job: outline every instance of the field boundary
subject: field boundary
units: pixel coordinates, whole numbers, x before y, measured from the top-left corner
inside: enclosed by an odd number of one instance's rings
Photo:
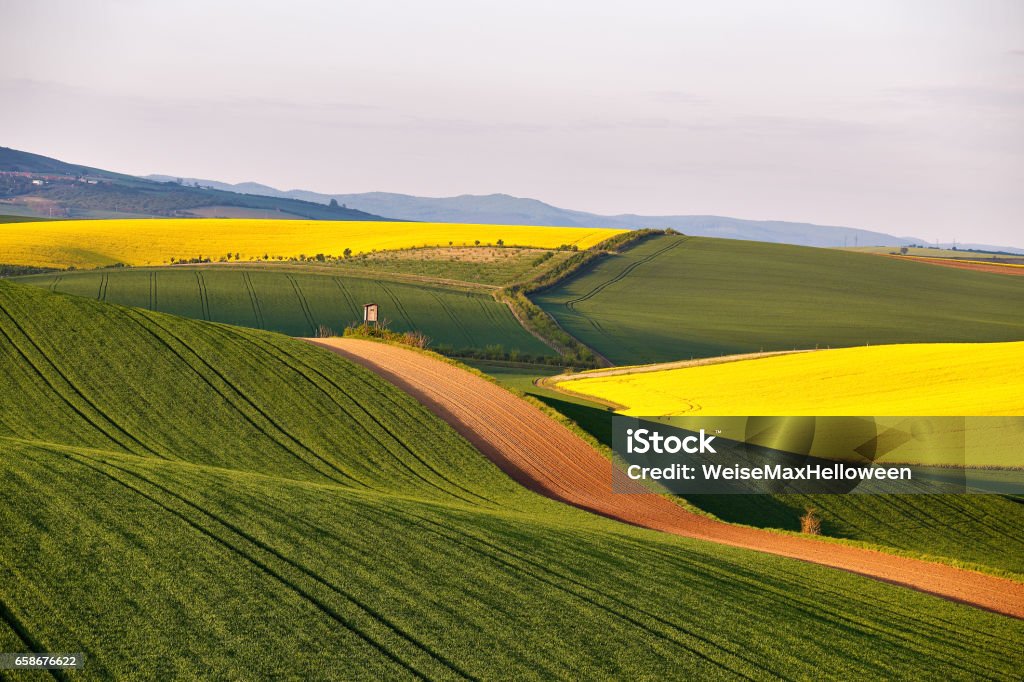
[[[558,421],[550,421],[514,393],[460,370],[456,362],[434,361],[427,355],[393,344],[379,344],[369,339],[307,339],[313,344],[339,354],[367,368],[414,397],[457,430],[510,477],[541,495],[627,524],[719,544],[772,554],[843,570],[1015,618],[1024,618],[1024,583],[939,562],[928,561],[850,545],[822,542],[807,536],[779,533],[724,522],[707,515],[694,513],[671,499],[637,490],[635,495],[611,490],[612,462]],[[517,436],[508,431],[511,424],[529,423],[531,428]]]
[[[672,230],[643,229],[618,234],[582,252],[575,254],[568,259],[524,282],[516,283],[500,289],[494,293],[495,299],[507,303],[516,318],[525,329],[557,351],[567,363],[612,367],[613,362],[568,332],[550,315],[529,298],[529,294],[536,293],[556,285],[577,273],[586,266],[613,253],[619,253],[653,236],[675,234]]]

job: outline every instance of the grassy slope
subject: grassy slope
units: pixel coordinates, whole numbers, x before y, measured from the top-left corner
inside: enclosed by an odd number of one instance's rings
[[[860,541],[922,555],[935,556],[1024,575],[1024,505],[1019,498],[991,495],[956,496],[952,495],[774,495],[742,496],[695,495],[687,498],[688,502],[727,521],[761,527],[798,531],[807,506],[815,507],[823,521],[823,533],[831,537]],[[534,379],[550,373],[539,374],[533,370],[508,368],[485,363],[474,363],[475,367],[492,375],[500,382],[534,396],[569,417],[605,445],[612,447],[612,413],[600,405],[533,385]]]
[[[56,291],[195,318],[275,331],[295,336],[313,336],[321,323],[340,333],[348,324],[362,320],[362,304],[373,302],[379,303],[381,319],[388,319],[394,331],[420,330],[436,344],[446,344],[455,350],[500,345],[507,351],[515,349],[531,355],[553,355],[552,350],[521,328],[507,308],[488,295],[401,282],[305,273],[285,265],[280,269],[248,269],[232,266],[212,268],[111,269],[27,277],[20,281]]]
[[[533,249],[471,247],[465,248],[443,247],[439,249],[416,249],[404,251],[387,251],[342,261],[336,265],[342,272],[349,271],[366,273],[387,272],[447,279],[482,285],[501,286],[528,279],[532,275],[538,274],[566,260],[574,252]]]
[[[648,363],[754,351],[890,343],[952,341],[1007,341],[1024,339],[1024,280],[982,273],[944,269],[925,264],[833,250],[704,238],[655,237],[621,255],[606,258],[564,283],[534,298],[570,332],[618,364]]]
[[[548,248],[570,245],[585,249],[623,231],[603,229],[461,224],[362,221],[235,219],[155,219],[125,220],[119,219],[0,224],[0,249],[5,263],[34,266],[91,268],[120,263],[135,266],[168,264],[172,258],[189,260],[200,256],[215,259],[237,252],[243,260],[289,258],[320,253],[340,257],[347,248],[354,254],[454,243],[459,246],[502,242],[509,246],[530,246]]]
[[[541,499],[512,483],[438,420],[403,394],[342,359],[284,337],[130,310],[0,282],[0,524],[7,531],[0,540],[0,643],[3,649],[86,650],[89,678],[142,675],[207,678],[246,673],[265,678],[297,672],[320,678],[474,677],[503,678],[810,676],[913,677],[928,669],[949,678],[1009,677],[1019,670],[1024,623],[840,572],[628,527]]]

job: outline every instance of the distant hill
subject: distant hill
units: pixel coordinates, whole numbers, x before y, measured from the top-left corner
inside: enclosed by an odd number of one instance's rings
[[[230,191],[326,203],[334,200],[345,206],[387,215],[397,219],[422,221],[561,226],[611,227],[629,229],[671,227],[687,234],[825,247],[862,245],[883,246],[900,246],[923,241],[854,228],[825,226],[803,223],[746,220],[727,217],[682,215],[668,216],[650,216],[631,214],[610,216],[560,208],[535,199],[514,197],[506,194],[474,195],[434,198],[382,192],[351,194],[325,194],[304,190],[280,190],[254,182],[231,184],[208,180],[186,180]],[[148,176],[152,179],[166,180],[169,176]]]
[[[823,247],[890,246],[924,244],[928,241],[915,237],[899,237],[865,229],[780,221],[751,220],[709,215],[681,215],[653,216],[633,214],[603,215],[560,208],[535,199],[514,197],[506,194],[474,195],[434,198],[383,192],[348,194],[326,194],[303,190],[281,190],[254,182],[234,184],[189,178],[187,182],[197,182],[223,190],[324,203],[334,200],[345,206],[402,220],[496,224],[604,227],[631,229],[670,227],[694,236],[706,236]],[[957,244],[962,249],[1000,250],[1024,254],[1024,249],[1009,247],[994,247],[982,244]],[[151,179],[169,180],[169,176],[153,175]]]
[[[94,218],[133,217],[193,217],[282,218],[325,220],[382,220],[378,216],[354,209],[285,197],[262,196],[252,193],[240,193],[194,182],[158,181],[65,162],[52,158],[0,146],[0,214],[29,217]]]

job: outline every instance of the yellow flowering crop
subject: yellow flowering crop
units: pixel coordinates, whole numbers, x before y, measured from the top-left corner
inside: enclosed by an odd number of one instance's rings
[[[623,231],[610,229],[398,222],[229,219],[117,219],[103,220],[32,222],[0,224],[0,263],[46,267],[69,267],[87,268],[120,263],[136,266],[165,264],[172,259],[213,258],[239,253],[241,260],[323,254],[340,257],[347,248],[353,255],[374,250],[390,250],[426,246],[472,246],[477,242],[494,245],[501,239],[505,245],[550,248],[566,245],[586,249]]]
[[[963,344],[911,344],[848,348],[784,355],[710,365],[564,381],[561,385],[571,391],[624,405],[623,414],[641,416],[704,415],[725,416],[945,416],[1024,415],[1024,342]]]

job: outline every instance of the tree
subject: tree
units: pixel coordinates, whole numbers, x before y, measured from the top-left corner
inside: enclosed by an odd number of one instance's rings
[[[339,206],[338,201],[334,198],[332,198],[329,203],[329,207],[332,208],[339,208]]]
[[[498,247],[504,247],[504,241],[503,239],[499,239],[496,243]]]
[[[351,248],[345,248],[343,254],[344,258],[350,258],[352,254],[352,252]]]
[[[478,239],[474,242],[476,246],[479,246],[481,242],[480,241],[479,239]]]

